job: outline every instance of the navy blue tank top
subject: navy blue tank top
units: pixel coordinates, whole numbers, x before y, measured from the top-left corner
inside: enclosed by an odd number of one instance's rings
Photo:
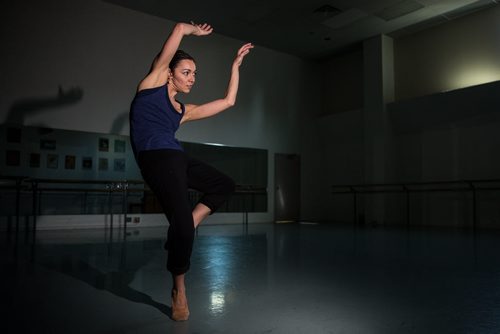
[[[183,150],[179,142],[175,137],[175,133],[179,127],[180,123],[185,111],[185,106],[181,103],[182,112],[180,113],[175,109],[170,100],[167,93],[167,85],[138,91],[131,104],[130,117],[130,137],[133,150],[136,158],[141,151],[161,149],[168,149]]]

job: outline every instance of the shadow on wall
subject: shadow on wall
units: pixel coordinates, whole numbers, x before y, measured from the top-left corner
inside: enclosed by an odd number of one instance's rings
[[[65,90],[59,85],[57,96],[51,97],[29,98],[21,99],[13,103],[9,110],[6,121],[7,124],[15,124],[24,125],[24,122],[27,116],[42,112],[43,110],[62,107],[75,104],[83,98],[83,91],[80,87],[76,87]],[[109,132],[111,134],[120,134],[128,123],[129,112],[127,110],[119,115],[114,121]],[[47,127],[42,124],[39,124],[40,127]]]
[[[121,132],[129,122],[129,111],[125,111],[117,116],[115,120],[114,120],[109,133],[112,134],[117,134],[117,135],[121,134]]]
[[[83,98],[83,90],[79,87],[71,88],[65,91],[60,85],[59,87],[57,95],[53,97],[27,98],[21,99],[13,103],[7,116],[6,122],[13,124],[23,124],[26,117],[40,112],[46,109],[54,108],[58,108],[77,103]]]

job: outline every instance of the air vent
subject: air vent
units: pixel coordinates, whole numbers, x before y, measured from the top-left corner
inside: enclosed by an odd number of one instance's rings
[[[377,16],[385,20],[386,21],[390,21],[406,15],[425,7],[417,1],[409,0],[405,0],[394,4],[394,5],[385,8],[381,11],[375,14]]]
[[[313,13],[315,15],[320,15],[324,17],[325,18],[329,18],[339,14],[342,12],[341,10],[337,8],[327,4],[322,6],[321,6],[314,10]]]

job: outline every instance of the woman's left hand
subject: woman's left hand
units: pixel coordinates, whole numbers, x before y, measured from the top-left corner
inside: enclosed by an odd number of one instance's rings
[[[244,45],[238,50],[237,55],[235,59],[233,64],[237,66],[240,66],[243,60],[243,59],[250,51],[254,47],[252,43],[248,43]]]
[[[208,35],[212,33],[213,29],[210,25],[206,23],[202,24],[197,24],[192,21],[191,20],[191,24],[193,28],[193,30],[191,33],[192,35],[199,36],[204,36]]]

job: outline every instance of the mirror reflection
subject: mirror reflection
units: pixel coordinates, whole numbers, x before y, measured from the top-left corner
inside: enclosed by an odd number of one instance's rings
[[[30,215],[36,206],[36,215],[52,215],[128,213],[161,213],[162,211],[154,196],[145,185],[134,159],[128,136],[5,124],[0,126],[0,145],[5,149],[1,152],[0,194],[2,201],[1,216]],[[237,185],[236,193],[219,212],[267,212],[268,150],[254,148],[234,147],[212,144],[182,142],[185,151],[192,156],[208,163],[233,178]],[[192,190],[190,199],[194,204],[198,200],[199,194]]]

